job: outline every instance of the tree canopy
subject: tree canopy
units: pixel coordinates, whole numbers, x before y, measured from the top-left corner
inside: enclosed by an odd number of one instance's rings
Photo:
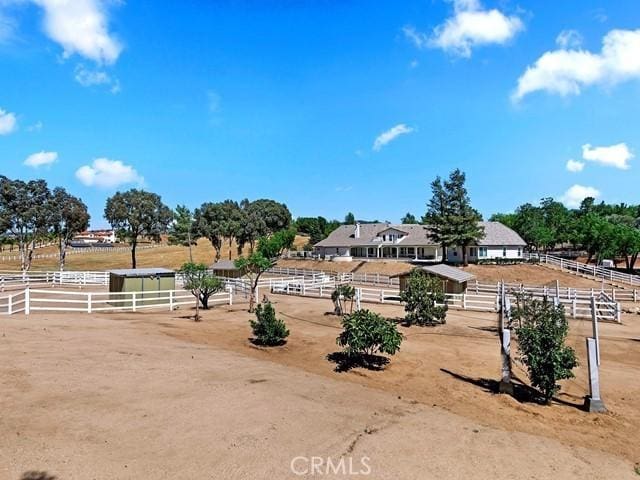
[[[173,216],[172,211],[161,202],[161,197],[157,194],[136,189],[132,189],[125,192],[119,192],[107,199],[104,215],[107,220],[120,236],[125,238],[131,243],[131,250],[132,268],[136,268],[136,249],[139,239],[144,236],[159,242],[161,233],[166,232]]]

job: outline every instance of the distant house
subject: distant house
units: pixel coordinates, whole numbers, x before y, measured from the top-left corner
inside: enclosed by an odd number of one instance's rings
[[[72,242],[80,246],[85,245],[92,246],[98,244],[112,244],[116,242],[117,238],[114,230],[89,230],[80,233],[73,238]]]
[[[462,247],[448,247],[446,252],[430,237],[428,227],[423,225],[411,224],[392,225],[385,223],[359,224],[353,225],[342,225],[323,240],[314,245],[314,252],[322,258],[338,261],[350,261],[354,259],[396,259],[435,263],[442,261],[443,255],[448,262],[455,263],[462,262]],[[467,257],[470,262],[500,258],[513,259],[521,258],[526,243],[515,231],[498,222],[479,222],[485,232],[484,237],[474,245],[467,247]]]

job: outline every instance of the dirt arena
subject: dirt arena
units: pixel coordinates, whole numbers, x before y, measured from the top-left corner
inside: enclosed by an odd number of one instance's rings
[[[272,295],[277,310],[292,332],[287,345],[267,351],[249,343],[248,315],[243,304],[207,311],[203,323],[193,323],[190,310],[133,314],[66,315],[44,314],[0,318],[0,368],[2,383],[0,401],[0,479],[229,479],[346,478],[399,479],[485,478],[490,479],[638,479],[633,467],[640,461],[640,328],[637,316],[623,317],[624,325],[601,325],[602,362],[601,373],[602,396],[611,413],[600,415],[588,414],[579,409],[587,389],[584,337],[591,331],[588,322],[573,320],[570,343],[579,353],[581,365],[551,407],[492,393],[501,369],[495,315],[450,311],[447,324],[436,328],[400,328],[407,339],[384,371],[354,369],[340,374],[326,357],[335,351],[340,319],[325,313],[332,308],[328,300]],[[403,314],[399,306],[367,305],[391,318]],[[322,460],[314,477],[310,474],[312,456]],[[328,461],[337,466],[342,458],[344,462],[337,472],[327,468]],[[525,373],[516,366],[515,374],[524,381]]]

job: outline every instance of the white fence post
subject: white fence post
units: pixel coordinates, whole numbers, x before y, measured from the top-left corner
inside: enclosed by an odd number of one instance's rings
[[[599,367],[600,363],[600,357],[599,338],[598,325],[596,301],[595,298],[592,298],[591,301],[593,336],[593,340],[595,341],[596,363]]]
[[[136,300],[137,296],[136,297],[136,292],[133,292],[132,295],[132,311],[135,312],[136,312],[136,308],[137,304]]]
[[[233,304],[233,295],[231,290],[229,290],[229,298],[228,302],[229,300],[229,305],[232,306]]]
[[[170,291],[169,292],[169,310],[172,311],[173,311],[174,307],[173,305],[174,301],[174,291],[172,290]],[[230,288],[228,287],[227,287],[228,289]]]
[[[92,313],[92,293],[87,293],[87,313],[90,314]]]
[[[11,315],[13,312],[13,295],[10,295],[7,299],[8,303],[7,307],[7,311],[8,315]]]
[[[606,412],[606,409],[600,396],[599,379],[599,375],[596,340],[592,338],[587,338],[586,341],[588,362],[590,395],[586,399],[585,406],[588,411],[597,413]]]
[[[25,311],[25,315],[29,315],[30,313],[30,289],[28,286],[25,290],[24,295],[25,307],[24,305]]]

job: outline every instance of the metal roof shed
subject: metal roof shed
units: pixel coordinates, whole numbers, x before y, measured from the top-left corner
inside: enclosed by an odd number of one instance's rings
[[[153,292],[175,290],[175,271],[163,268],[143,268],[141,269],[122,269],[112,270],[109,272],[110,276],[109,288],[111,300],[120,300],[117,302],[109,302],[117,306],[130,306],[132,303],[130,295],[116,295],[119,293],[123,294],[132,292],[141,293],[135,297],[143,301],[141,302],[146,305],[157,303],[162,303],[162,300],[154,302],[154,298],[166,296],[166,294],[150,293]]]
[[[467,287],[467,282],[476,278],[475,275],[469,273],[459,268],[450,266],[445,264],[436,264],[416,268],[417,270],[425,272],[426,274],[435,276],[443,280],[443,289],[445,293],[464,293]],[[404,273],[397,276],[400,278],[400,290],[402,291],[406,288],[406,284],[409,277],[410,273]]]

